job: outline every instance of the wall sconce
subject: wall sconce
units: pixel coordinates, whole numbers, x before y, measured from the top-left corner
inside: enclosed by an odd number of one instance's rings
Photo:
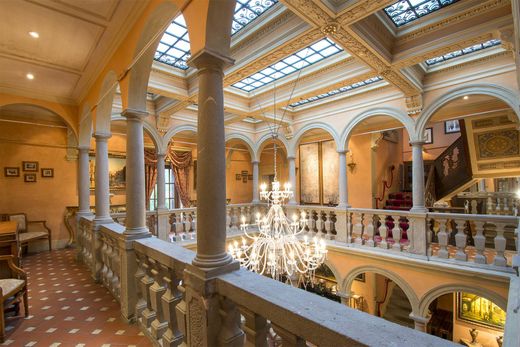
[[[351,173],[353,172],[357,164],[355,163],[353,159],[353,155],[352,152],[348,152],[350,153],[350,163],[347,164],[347,165],[349,168]]]

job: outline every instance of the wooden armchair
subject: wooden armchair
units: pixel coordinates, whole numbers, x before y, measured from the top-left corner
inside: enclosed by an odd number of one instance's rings
[[[17,317],[19,314],[19,302],[23,299],[25,317],[29,316],[28,304],[27,281],[26,273],[14,264],[14,255],[2,255],[0,258],[0,262],[7,261],[8,266],[11,274],[4,278],[0,279],[0,301],[2,309],[0,313],[0,343],[4,342],[5,336],[5,319],[4,314],[7,312],[14,311]]]
[[[19,242],[21,247],[27,246],[29,242],[38,240],[47,239],[49,246],[49,252],[51,249],[51,230],[47,226],[45,221],[29,221],[25,213],[18,213],[14,214],[9,214],[9,220],[18,222],[18,230],[17,228]]]

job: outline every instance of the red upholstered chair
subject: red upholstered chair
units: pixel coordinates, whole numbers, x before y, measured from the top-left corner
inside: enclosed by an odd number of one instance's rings
[[[15,265],[14,260],[15,259],[13,255],[2,255],[0,258],[0,263],[2,268],[4,267],[3,262],[7,262],[8,268],[7,273],[2,275],[3,278],[0,279],[0,303],[2,308],[2,312],[0,312],[0,343],[4,342],[5,336],[5,320],[4,313],[14,311],[17,317],[19,314],[19,305],[21,300],[23,299],[25,317],[27,317],[29,313],[28,306],[27,281],[26,273],[20,268]]]
[[[45,221],[28,221],[26,213],[18,213],[14,214],[9,214],[9,220],[18,222],[18,236],[21,247],[27,246],[29,242],[40,240],[48,240],[49,250],[50,252],[51,248],[51,230],[47,226]]]

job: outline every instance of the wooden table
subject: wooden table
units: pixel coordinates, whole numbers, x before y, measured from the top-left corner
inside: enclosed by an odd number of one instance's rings
[[[15,256],[15,264],[19,265],[18,258],[18,254],[19,250],[17,236],[17,221],[6,221],[4,222],[0,222],[0,255],[6,255],[10,254]]]

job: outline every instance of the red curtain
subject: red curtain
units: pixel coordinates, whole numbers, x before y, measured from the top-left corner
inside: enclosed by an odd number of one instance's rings
[[[174,177],[174,184],[175,188],[184,207],[190,207],[191,203],[191,199],[189,185],[189,173],[190,167],[192,163],[192,156],[191,152],[185,151],[173,151],[170,146],[167,156],[172,165]]]
[[[153,190],[155,187],[157,175],[157,159],[155,150],[144,148],[145,168],[145,183],[146,209],[150,211],[150,200]]]

